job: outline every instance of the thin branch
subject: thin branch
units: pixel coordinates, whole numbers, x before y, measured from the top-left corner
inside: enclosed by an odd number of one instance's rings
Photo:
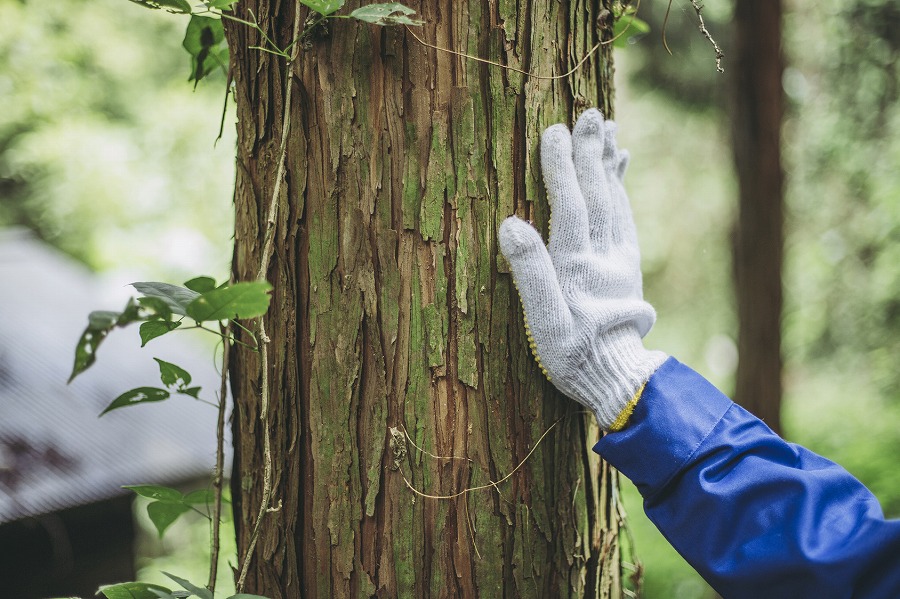
[[[715,51],[716,57],[716,70],[720,73],[724,73],[724,68],[720,65],[725,55],[706,27],[702,14],[702,5],[699,4],[697,0],[689,0],[696,13],[699,21],[699,28],[704,37],[711,43]]]
[[[215,498],[213,507],[212,530],[212,538],[209,582],[207,586],[214,596],[217,573],[217,569],[220,546],[220,536],[222,497],[224,472],[224,436],[229,360],[229,354],[228,339],[230,335],[228,322],[221,326],[223,349],[221,379],[218,410],[216,458],[216,463],[213,481],[213,485]]]
[[[558,80],[568,77],[578,71],[585,62],[602,46],[612,44],[629,30],[636,16],[637,11],[640,5],[640,0],[639,0],[631,17],[627,25],[619,34],[608,40],[597,42],[578,62],[578,63],[567,72],[561,75],[545,76],[526,71],[494,61],[467,54],[462,52],[441,47],[425,41],[414,32],[409,26],[405,26],[406,29],[415,40],[424,46],[437,50],[510,71],[516,72],[535,79],[542,80]]]

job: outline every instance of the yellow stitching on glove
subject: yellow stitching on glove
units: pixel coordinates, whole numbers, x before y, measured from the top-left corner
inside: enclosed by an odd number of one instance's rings
[[[609,432],[617,432],[623,429],[627,423],[643,393],[646,383],[646,382],[640,386],[640,387],[632,398],[620,413],[613,423],[609,427]]]
[[[547,370],[542,363],[539,355],[537,351],[536,343],[533,336],[528,320],[527,314],[522,305],[523,316],[527,339],[532,353],[539,367],[547,380],[553,382]],[[514,280],[514,284],[518,292],[518,286],[517,281]]]

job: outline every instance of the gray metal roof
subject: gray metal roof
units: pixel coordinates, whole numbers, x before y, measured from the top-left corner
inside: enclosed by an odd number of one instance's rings
[[[137,386],[161,386],[155,356],[186,368],[203,390],[200,397],[214,403],[219,385],[210,347],[185,332],[154,340],[141,350],[137,325],[114,330],[98,349],[97,363],[67,387],[77,341],[87,321],[88,312],[97,309],[122,310],[130,288],[122,289],[130,280],[117,283],[114,300],[90,271],[20,230],[0,231],[0,523],[96,501],[124,493],[121,485],[146,483],[171,485],[198,477],[210,477],[214,464],[216,409],[181,395],[156,403],[123,408],[98,418],[98,414],[120,393]]]

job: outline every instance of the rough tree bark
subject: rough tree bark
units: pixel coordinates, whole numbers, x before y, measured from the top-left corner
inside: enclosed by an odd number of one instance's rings
[[[734,157],[739,183],[739,213],[734,242],[734,265],[739,326],[738,342],[739,360],[736,379],[735,400],[767,423],[775,432],[780,432],[780,413],[782,389],[781,320],[782,306],[783,216],[783,171],[781,163],[780,144],[783,103],[782,80],[783,64],[781,22],[782,16],[782,0],[735,0],[735,43],[732,94],[733,99],[732,122]]]
[[[585,106],[598,105],[609,115],[612,65],[607,45],[571,76],[553,81],[525,76],[422,46],[402,27],[384,28],[341,19],[332,21],[292,65],[292,101],[285,107],[285,61],[253,48],[264,43],[251,28],[226,22],[238,112],[238,141],[234,278],[255,279],[276,176],[284,110],[290,109],[290,133],[269,278],[275,287],[268,317],[271,405],[268,423],[260,423],[260,357],[239,347],[233,350],[230,373],[235,400],[233,497],[240,556],[247,552],[262,494],[264,465],[262,426],[272,434],[274,508],[264,519],[245,590],[273,597],[616,597],[621,593],[614,474],[589,451],[599,431],[542,377],[528,352],[517,295],[496,246],[498,222],[513,212],[533,220],[546,232],[548,209],[539,178],[537,144],[542,129],[553,122],[570,122]],[[565,72],[611,29],[607,1],[444,0],[409,3],[427,23],[416,30],[425,40],[545,76]],[[289,44],[297,3],[267,0],[243,0],[234,7],[237,17],[254,18],[282,46]],[[551,425],[563,417],[537,450],[505,483],[446,501],[415,496],[403,480],[431,495],[449,495],[509,475]],[[418,446],[435,455],[467,459],[433,458],[406,442],[407,455],[396,458],[389,441],[391,427],[407,431]],[[342,13],[360,5],[350,0]]]

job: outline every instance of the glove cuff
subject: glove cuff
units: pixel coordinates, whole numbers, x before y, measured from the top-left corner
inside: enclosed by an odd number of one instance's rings
[[[578,390],[579,400],[593,411],[602,429],[609,431],[619,430],[624,427],[640,396],[644,386],[650,377],[668,357],[664,352],[646,350],[635,327],[629,324],[607,330],[593,345],[591,355],[575,375],[577,382],[575,386]]]

